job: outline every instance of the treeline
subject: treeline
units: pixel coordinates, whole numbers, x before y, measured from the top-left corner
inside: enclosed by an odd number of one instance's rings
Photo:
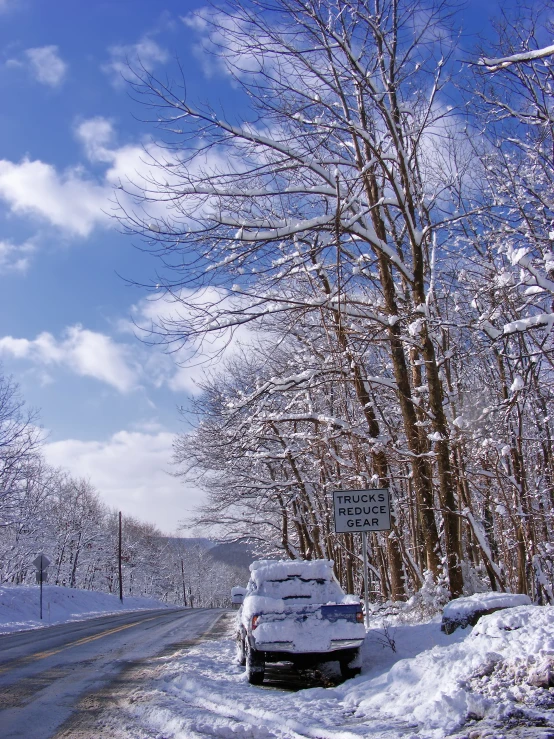
[[[333,534],[331,491],[388,486],[395,505],[392,531],[369,537],[373,597],[401,600],[420,588],[429,574],[453,596],[485,588],[528,593],[538,601],[554,602],[553,310],[554,290],[554,75],[546,46],[553,31],[547,9],[537,6],[497,20],[495,41],[487,49],[459,52],[456,8],[447,3],[412,0],[357,1],[327,0],[228,0],[219,11],[202,16],[203,41],[235,84],[242,117],[187,100],[186,86],[162,84],[143,70],[138,88],[167,134],[146,181],[135,178],[130,193],[142,190],[143,219],[138,208],[122,214],[122,222],[162,259],[155,289],[169,304],[152,333],[173,349],[183,344],[200,349],[233,341],[233,357],[208,377],[196,402],[197,430],[178,438],[174,455],[183,476],[204,487],[209,497],[198,521],[234,537],[248,534],[272,552],[291,557],[331,557],[347,590],[361,591],[360,536]]]
[[[63,470],[49,467],[41,455],[41,438],[34,413],[27,411],[16,384],[0,372],[0,584],[33,584],[36,580],[33,561],[39,552],[44,552],[51,561],[48,571],[48,583],[57,585],[119,594],[118,553],[119,513],[102,502],[99,494],[88,481],[73,477]],[[210,558],[207,545],[176,538],[167,538],[153,525],[123,514],[122,519],[122,563],[124,596],[145,596],[176,604],[208,607],[229,605],[231,587],[245,582],[245,571]]]

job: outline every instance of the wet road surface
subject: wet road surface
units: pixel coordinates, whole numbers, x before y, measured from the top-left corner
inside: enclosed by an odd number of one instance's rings
[[[127,679],[155,658],[197,644],[222,615],[223,611],[208,609],[165,609],[120,614],[0,636],[0,738],[5,739],[50,739],[55,736],[77,736],[77,734],[57,734],[75,715],[81,715],[88,702],[99,709],[99,695],[117,693],[117,679]]]

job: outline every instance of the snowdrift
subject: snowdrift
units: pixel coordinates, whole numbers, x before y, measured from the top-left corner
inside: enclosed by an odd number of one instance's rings
[[[360,717],[384,712],[392,718],[402,718],[427,729],[427,736],[442,737],[457,729],[468,719],[488,718],[502,721],[523,707],[534,710],[541,707],[551,710],[554,706],[554,697],[549,689],[554,677],[554,608],[523,605],[484,616],[464,639],[458,631],[454,638],[458,640],[449,646],[436,646],[408,659],[401,659],[377,677],[360,678],[346,688],[345,701]],[[374,648],[369,641],[364,650],[366,668],[370,668]]]
[[[50,585],[43,585],[43,621],[39,617],[39,586],[17,586],[1,585],[0,590],[0,633],[5,633],[63,623],[114,613],[148,609],[164,608],[169,606],[154,599],[138,597],[126,597],[122,604],[117,596],[104,593]]]

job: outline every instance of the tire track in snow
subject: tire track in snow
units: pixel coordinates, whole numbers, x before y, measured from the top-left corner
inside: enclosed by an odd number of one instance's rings
[[[306,716],[307,721],[287,717],[284,713],[296,711],[302,713],[302,707],[283,703],[284,714],[275,711],[275,705],[271,708],[263,708],[264,699],[270,698],[272,704],[280,692],[284,698],[292,694],[286,689],[273,689],[269,691],[263,687],[248,686],[249,699],[258,705],[247,705],[240,699],[245,686],[242,680],[237,684],[236,675],[230,675],[220,683],[211,681],[205,670],[219,666],[224,670],[219,675],[225,675],[233,658],[234,647],[231,642],[234,618],[230,613],[220,619],[210,635],[216,641],[209,644],[209,636],[197,650],[188,654],[179,669],[187,678],[166,675],[163,681],[167,687],[157,683],[157,696],[152,699],[143,695],[129,709],[136,711],[135,718],[144,721],[149,728],[156,727],[164,736],[211,737],[235,737],[238,724],[247,738],[280,739],[359,739],[363,736],[378,739],[405,739],[416,736],[417,727],[404,721],[385,716],[355,717],[350,710],[337,707],[331,709],[334,726],[320,726],[311,714]],[[173,732],[177,725],[188,728],[188,733],[166,733],[169,726]],[[230,687],[235,695],[223,696]],[[321,706],[321,711],[329,710],[329,706]],[[227,726],[221,725],[221,720],[230,722]],[[210,663],[215,657],[215,664]]]
[[[263,709],[246,708],[220,701],[216,702],[207,698],[203,698],[190,693],[184,692],[180,698],[187,704],[196,707],[225,718],[232,719],[241,723],[247,723],[254,728],[262,726],[273,733],[276,738],[287,739],[359,739],[362,734],[341,730],[337,731],[322,727],[309,727],[295,720],[286,718]],[[364,735],[367,735],[364,726]]]

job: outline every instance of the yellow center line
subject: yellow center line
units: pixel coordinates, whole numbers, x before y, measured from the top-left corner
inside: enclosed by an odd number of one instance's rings
[[[37,653],[26,657],[18,658],[10,662],[5,666],[0,669],[0,674],[7,672],[19,666],[24,666],[31,663],[54,655],[71,648],[82,645],[143,623],[156,619],[159,616],[156,616],[132,623],[113,628],[91,636],[81,638],[75,641],[58,648]]]

